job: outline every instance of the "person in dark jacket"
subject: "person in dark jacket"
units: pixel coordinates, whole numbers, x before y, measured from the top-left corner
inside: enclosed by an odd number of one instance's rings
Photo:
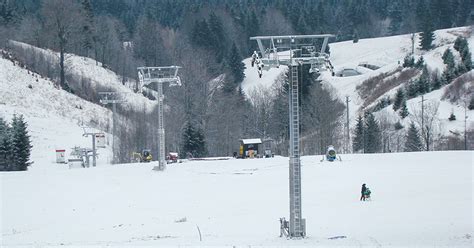
[[[366,184],[364,184],[362,185],[361,194],[360,201],[365,201],[365,196],[364,194],[367,188],[366,189]]]

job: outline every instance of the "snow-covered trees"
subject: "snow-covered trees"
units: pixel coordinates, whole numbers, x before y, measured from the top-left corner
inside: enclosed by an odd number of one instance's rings
[[[414,123],[412,121],[406,135],[406,139],[404,151],[407,152],[422,151],[423,149],[423,145],[421,141],[419,132]]]
[[[28,134],[26,121],[25,123],[23,116],[18,116],[14,115],[11,126],[7,124],[4,120],[0,118],[0,170],[13,171],[22,171],[27,170],[27,168],[31,163],[29,160],[32,146],[31,145],[30,137]]]

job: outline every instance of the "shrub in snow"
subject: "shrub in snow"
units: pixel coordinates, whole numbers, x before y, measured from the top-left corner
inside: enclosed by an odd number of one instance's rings
[[[450,117],[448,119],[449,121],[453,121],[456,120],[456,115],[455,117],[454,113],[451,113]]]

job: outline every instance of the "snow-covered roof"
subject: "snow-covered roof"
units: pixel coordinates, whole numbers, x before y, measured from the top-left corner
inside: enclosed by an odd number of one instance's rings
[[[257,139],[244,139],[240,140],[244,143],[242,144],[261,144],[262,142],[260,138],[255,138]]]

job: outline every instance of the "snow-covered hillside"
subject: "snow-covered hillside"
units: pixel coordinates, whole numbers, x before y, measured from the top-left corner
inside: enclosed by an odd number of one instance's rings
[[[111,132],[112,112],[100,105],[93,104],[65,91],[61,90],[51,81],[21,67],[16,61],[0,58],[0,116],[9,122],[14,114],[22,114],[27,122],[33,146],[31,158],[34,163],[30,168],[31,170],[44,169],[50,169],[50,162],[55,160],[55,149],[66,149],[67,156],[71,150],[74,146],[91,147],[91,138],[81,137],[84,132],[83,126],[93,127],[86,131]],[[91,87],[96,88],[100,87],[119,92],[125,93],[126,102],[121,106],[130,109],[151,111],[156,103],[139,94],[134,93],[130,88],[123,85],[115,73],[96,64],[95,60],[83,57],[68,54],[66,62],[68,74],[87,79],[91,81]],[[58,62],[58,55],[53,51],[42,49],[23,43],[12,41],[11,45],[20,46],[43,54],[47,59]],[[112,158],[110,147],[103,149],[99,149],[99,164],[109,164]],[[109,132],[107,136],[108,145],[111,145],[111,136]]]
[[[141,109],[145,107],[146,111],[151,111],[156,102],[150,100],[143,96],[144,95],[134,93],[130,86],[122,84],[121,78],[114,72],[101,66],[101,63],[99,63],[93,59],[72,54],[66,54],[65,66],[66,68],[67,74],[72,75],[78,78],[82,78],[90,80],[93,88],[98,89],[99,87],[108,89],[117,92],[123,93],[126,101],[121,107],[133,109]],[[47,59],[56,63],[59,63],[59,55],[60,54],[48,49],[44,49],[20,42],[14,41],[10,41],[10,46],[19,46],[43,54]]]
[[[403,62],[404,57],[410,52],[412,47],[411,34],[369,39],[360,39],[358,43],[347,41],[330,44],[331,56],[331,61],[335,68],[336,75],[345,70],[355,71],[361,75],[343,77],[333,76],[328,72],[323,73],[321,77],[326,85],[335,89],[341,100],[345,103],[345,97],[349,96],[351,100],[349,104],[351,126],[353,126],[364,102],[356,89],[363,81],[381,74],[395,71]],[[430,69],[442,71],[444,67],[441,57],[444,51],[449,47],[454,51],[453,47],[454,41],[459,35],[466,36],[472,53],[474,45],[474,38],[472,27],[462,27],[436,31],[434,44],[436,48],[427,52],[418,49],[419,35],[415,36],[415,54],[418,58],[421,54]],[[284,66],[277,69],[272,68],[268,72],[264,71],[262,79],[258,78],[257,69],[250,66],[250,58],[243,61],[247,67],[245,71],[246,78],[242,84],[244,90],[249,96],[254,88],[263,87],[269,89],[279,75],[286,70]],[[464,109],[460,103],[453,104],[447,101],[441,101],[439,115],[446,133],[450,130],[461,131],[461,121],[448,122],[447,119],[452,110],[460,121],[464,116]],[[425,96],[428,100],[439,101],[445,90],[446,86],[438,90],[430,93]],[[409,112],[413,112],[414,108],[420,107],[415,103],[421,99],[413,99],[408,102]],[[473,126],[474,111],[467,112],[469,123]],[[396,87],[375,100],[385,96],[391,96],[395,95]],[[361,63],[373,68],[369,69]]]
[[[53,82],[45,79],[38,75],[16,65],[10,60],[0,58],[0,116],[9,122],[14,114],[23,115],[27,123],[33,147],[31,157],[34,164],[30,166],[30,170],[49,169],[51,162],[55,160],[55,149],[66,149],[68,153],[73,146],[91,147],[90,138],[82,137],[83,131],[82,126],[96,127],[87,131],[108,131],[111,112],[103,107],[89,102],[55,87]],[[102,148],[99,152],[99,163],[105,164],[110,158],[110,151]]]
[[[59,166],[47,173],[35,171],[16,173],[0,173],[1,201],[1,244],[8,246],[56,246],[61,245],[82,247],[91,245],[128,246],[148,245],[153,246],[267,246],[408,247],[472,247],[473,233],[473,152],[422,152],[416,153],[357,155],[342,155],[343,162],[319,162],[320,157],[302,157],[302,174],[303,216],[307,222],[307,238],[300,240],[289,240],[279,237],[279,218],[289,216],[288,183],[288,158],[257,159],[217,161],[196,161],[169,166],[165,172],[152,172],[153,164],[133,164],[70,170]],[[365,182],[372,192],[372,202],[359,202],[360,186]],[[337,236],[344,236],[347,238],[329,239]]]

